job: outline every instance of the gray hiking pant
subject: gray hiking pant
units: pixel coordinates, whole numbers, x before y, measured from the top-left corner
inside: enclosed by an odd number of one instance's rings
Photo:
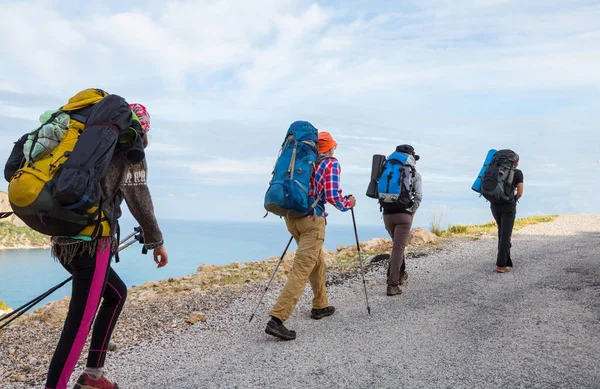
[[[393,240],[393,247],[390,262],[390,267],[387,282],[388,285],[399,285],[400,275],[405,272],[404,252],[409,238],[413,219],[413,215],[404,213],[393,214],[383,215],[383,218],[386,229]]]

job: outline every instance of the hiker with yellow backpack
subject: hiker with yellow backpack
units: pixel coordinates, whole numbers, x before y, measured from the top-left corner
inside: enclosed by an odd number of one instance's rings
[[[114,389],[119,387],[103,376],[103,366],[111,336],[125,302],[127,288],[110,264],[112,256],[117,252],[119,230],[118,219],[121,215],[120,205],[123,199],[142,229],[146,249],[154,251],[154,259],[159,268],[165,266],[168,260],[161,232],[155,217],[150,193],[145,180],[146,167],[144,150],[148,142],[146,133],[150,129],[149,114],[141,104],[128,104],[121,96],[109,94],[99,89],[86,89],[71,98],[67,104],[58,110],[44,113],[41,118],[42,124],[37,130],[23,136],[15,145],[4,170],[5,177],[9,182],[9,199],[14,213],[33,229],[52,237],[52,254],[73,277],[71,302],[60,339],[51,361],[45,387],[49,389],[65,389],[85,344],[90,328],[94,324],[86,368],[77,381],[75,388],[96,389]],[[144,177],[131,182],[127,177],[143,171],[135,177]]]

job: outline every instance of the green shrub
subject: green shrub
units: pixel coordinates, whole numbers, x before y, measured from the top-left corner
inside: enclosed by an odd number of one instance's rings
[[[0,245],[11,247],[25,240],[34,246],[43,246],[49,244],[49,238],[46,236],[33,230],[28,227],[21,227],[9,222],[0,222]]]
[[[448,231],[453,234],[463,234],[467,233],[468,230],[468,226],[460,225],[453,225],[448,228]]]

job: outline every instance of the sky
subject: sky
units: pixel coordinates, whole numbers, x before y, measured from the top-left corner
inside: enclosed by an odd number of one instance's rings
[[[382,224],[377,201],[365,197],[373,154],[390,154],[398,144],[412,144],[421,158],[416,167],[423,177],[424,198],[413,225],[427,226],[431,217],[441,217],[443,225],[485,222],[491,219],[489,205],[470,188],[489,149],[511,148],[519,154],[525,181],[525,193],[518,206],[518,216],[600,212],[600,152],[600,1],[575,0],[433,0],[377,1],[373,0],[317,1],[292,0],[128,1],[0,1],[0,160],[4,161],[18,136],[35,128],[40,113],[62,105],[82,88],[98,87],[147,106],[152,118],[151,143],[147,150],[149,182],[158,218],[278,222],[276,215],[264,218],[263,202],[277,154],[289,125],[296,120],[308,120],[321,131],[329,131],[339,144],[335,155],[341,163],[343,193],[357,195],[356,220],[359,225]],[[349,224],[352,216],[330,209],[330,223]]]

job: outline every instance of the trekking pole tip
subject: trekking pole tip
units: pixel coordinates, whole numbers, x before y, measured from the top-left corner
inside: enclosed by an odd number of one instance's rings
[[[252,314],[249,319],[249,324],[251,322],[254,316],[254,314]]]

